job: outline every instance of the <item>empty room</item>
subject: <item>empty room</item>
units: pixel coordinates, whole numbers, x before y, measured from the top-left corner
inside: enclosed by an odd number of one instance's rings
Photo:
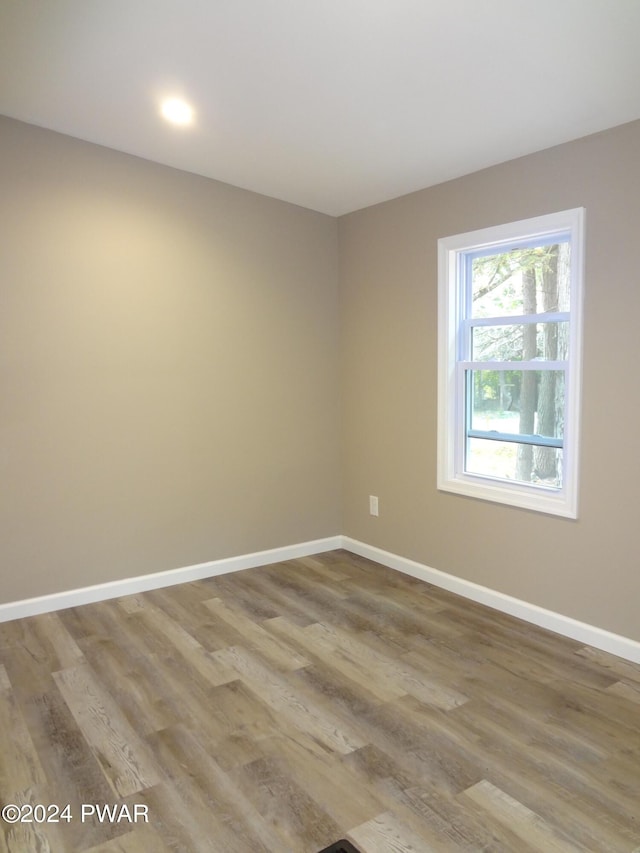
[[[0,853],[469,853],[640,852],[640,565],[637,542],[639,393],[631,373],[640,314],[640,279],[635,251],[640,229],[640,2],[634,0],[120,0],[0,0]]]

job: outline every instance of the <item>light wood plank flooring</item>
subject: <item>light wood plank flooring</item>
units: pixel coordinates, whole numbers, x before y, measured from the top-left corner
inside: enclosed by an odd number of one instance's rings
[[[205,853],[313,853],[344,837],[365,853],[485,851],[640,853],[640,667],[545,631],[344,552],[339,551],[0,625],[0,805],[17,804],[25,815],[38,804],[70,805],[70,821],[0,824],[0,853],[38,851],[100,853]],[[82,812],[83,806],[117,807],[111,818]]]

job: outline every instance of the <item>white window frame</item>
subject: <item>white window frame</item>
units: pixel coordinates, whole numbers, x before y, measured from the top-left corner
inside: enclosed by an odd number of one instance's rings
[[[584,208],[577,208],[443,238],[438,241],[438,448],[437,489],[467,496],[570,518],[577,518],[578,507],[580,415],[582,344],[582,319],[584,263]],[[466,436],[466,394],[460,378],[461,338],[465,325],[467,306],[463,270],[465,255],[494,246],[499,250],[504,246],[516,248],[525,240],[529,245],[538,238],[542,240],[555,234],[568,236],[571,244],[569,333],[568,356],[562,367],[565,371],[565,411],[563,461],[563,486],[559,489],[464,472],[464,463]],[[552,319],[551,315],[540,313],[539,320]]]

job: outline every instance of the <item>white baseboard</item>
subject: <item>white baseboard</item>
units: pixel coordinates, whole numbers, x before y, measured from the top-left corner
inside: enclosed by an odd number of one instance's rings
[[[164,571],[18,601],[0,604],[0,622],[26,617],[170,586],[343,548],[348,551],[500,611],[636,663],[640,663],[640,642],[627,638],[524,601],[345,536],[338,535],[294,545],[237,556],[172,570]]]
[[[18,601],[0,604],[0,622],[41,614],[80,605],[208,578],[215,576],[334,550],[342,547],[342,536],[334,536],[269,550],[207,562],[182,568],[159,572]]]
[[[640,642],[613,633],[488,588],[350,538],[343,535],[341,544],[344,549],[477,602],[596,648],[640,664]]]

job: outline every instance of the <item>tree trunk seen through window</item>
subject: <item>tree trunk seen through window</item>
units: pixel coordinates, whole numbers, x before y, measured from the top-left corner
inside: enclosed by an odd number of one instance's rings
[[[535,418],[537,399],[537,376],[535,371],[523,371],[520,395],[520,417],[519,430],[521,434],[532,434],[535,430]],[[537,313],[536,282],[536,272],[534,267],[527,267],[522,270],[523,314],[533,314]],[[526,482],[530,482],[533,470],[533,447],[529,445],[519,445],[516,469],[516,479]],[[531,360],[536,358],[537,352],[537,329],[535,324],[528,324],[523,327],[523,347],[522,354],[523,360]]]
[[[541,371],[538,397],[538,416],[537,433],[544,436],[556,436],[556,371]],[[541,280],[542,312],[558,311],[558,245],[551,246],[541,271]],[[557,473],[557,450],[551,448],[535,447],[533,457],[533,473],[538,480],[555,480]],[[558,356],[558,326],[554,323],[544,324],[542,357],[547,360],[556,360]]]

